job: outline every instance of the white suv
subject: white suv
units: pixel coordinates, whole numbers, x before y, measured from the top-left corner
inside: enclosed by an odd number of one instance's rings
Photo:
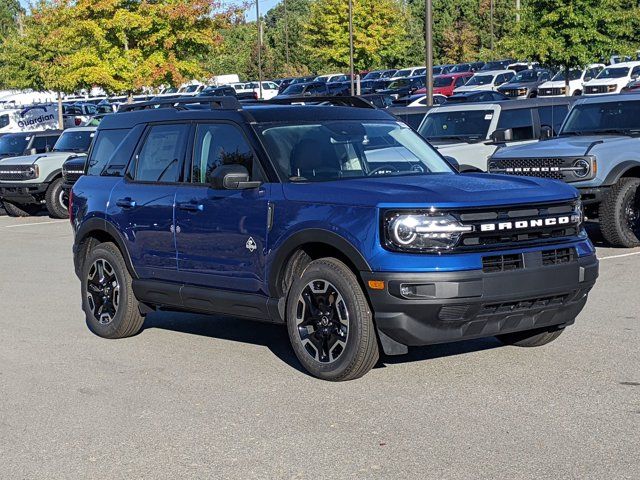
[[[475,74],[462,86],[455,89],[454,94],[472,91],[483,91],[490,90],[497,91],[498,87],[512,79],[517,74],[512,70],[497,70],[493,71],[480,71]]]
[[[600,72],[596,78],[589,81],[584,84],[583,95],[593,95],[614,94],[619,93],[627,84],[636,79],[640,78],[640,61],[628,62],[607,66]]]
[[[592,80],[605,68],[605,64],[590,64],[587,68],[581,69],[569,69],[569,95],[574,96],[582,95],[584,83]],[[564,71],[560,71],[549,81],[543,84],[538,87],[538,97],[559,97],[567,95],[566,83],[566,79]]]

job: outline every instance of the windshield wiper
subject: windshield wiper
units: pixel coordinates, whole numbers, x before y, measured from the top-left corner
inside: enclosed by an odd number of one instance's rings
[[[640,134],[640,130],[636,129],[613,128],[608,128],[610,129],[605,129],[595,130],[589,133],[602,134],[616,134],[628,136],[631,136]]]

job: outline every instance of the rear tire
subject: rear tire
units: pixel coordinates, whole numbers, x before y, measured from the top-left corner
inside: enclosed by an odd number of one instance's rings
[[[537,347],[545,345],[555,340],[563,333],[564,329],[531,330],[527,331],[510,333],[496,336],[496,338],[504,344],[522,347]]]
[[[41,209],[40,205],[30,204],[18,204],[5,200],[2,203],[7,215],[14,217],[27,217],[32,216],[38,213]]]
[[[95,246],[88,254],[83,266],[81,280],[82,303],[87,325],[92,332],[101,337],[112,339],[129,337],[138,333],[143,325],[144,317],[140,312],[139,303],[133,294],[132,279],[121,253],[114,243],[102,243]]]
[[[310,263],[301,275],[294,278],[288,293],[287,310],[287,328],[292,346],[297,357],[306,370],[315,377],[330,381],[343,381],[357,379],[370,371],[379,359],[378,342],[371,311],[364,293],[355,275],[344,263],[332,258],[323,258]]]
[[[51,183],[48,188],[45,195],[46,203],[46,207],[51,217],[58,219],[64,219],[69,218],[68,205],[65,200],[66,194],[63,187],[64,182],[62,178],[58,178]]]
[[[640,178],[625,177],[619,180],[605,195],[600,205],[599,216],[603,236],[611,245],[628,248],[640,246]]]

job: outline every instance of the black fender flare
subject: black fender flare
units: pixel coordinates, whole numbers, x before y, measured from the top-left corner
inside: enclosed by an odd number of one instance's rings
[[[48,175],[44,181],[42,183],[50,184],[51,183],[58,177],[62,177],[62,169],[57,169]]]
[[[640,167],[640,160],[628,160],[620,163],[613,168],[606,177],[602,185],[605,186],[610,186],[615,184],[626,172],[635,167]]]
[[[76,232],[73,249],[74,256],[78,254],[80,246],[86,238],[96,233],[105,233],[112,237],[121,252],[127,267],[132,277],[137,279],[138,276],[133,266],[125,240],[117,228],[110,222],[103,218],[96,217],[85,220]]]
[[[324,229],[316,228],[310,228],[295,233],[288,238],[281,244],[271,262],[271,266],[268,276],[268,288],[271,297],[276,298],[280,296],[279,285],[280,278],[285,269],[287,262],[293,253],[300,247],[305,244],[314,243],[319,243],[328,245],[340,251],[348,258],[358,271],[362,271],[371,272],[372,270],[368,262],[353,244],[338,234]]]
[[[466,164],[460,164],[459,167],[459,172],[462,173],[488,173],[476,167]]]

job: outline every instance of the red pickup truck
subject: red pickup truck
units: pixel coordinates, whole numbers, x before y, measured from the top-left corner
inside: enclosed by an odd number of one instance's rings
[[[434,94],[439,94],[447,96],[452,95],[454,89],[464,85],[474,74],[473,72],[461,72],[459,73],[447,74],[434,77]],[[416,94],[426,94],[426,87],[413,92]]]

